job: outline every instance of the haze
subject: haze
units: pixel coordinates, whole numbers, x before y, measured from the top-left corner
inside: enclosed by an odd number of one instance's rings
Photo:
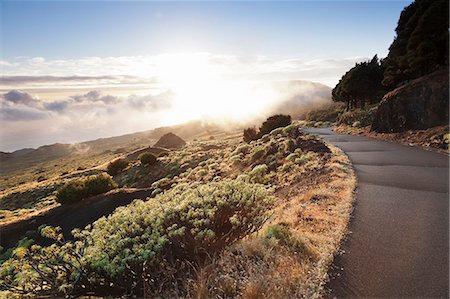
[[[181,123],[189,120],[200,119],[224,123],[242,123],[269,114],[276,105],[297,98],[300,106],[313,93],[314,86],[288,83],[299,80],[316,82],[333,87],[344,73],[357,62],[366,60],[375,54],[384,57],[393,38],[398,14],[411,1],[373,2],[364,1],[356,2],[164,2],[33,2],[3,1],[1,5],[1,37],[0,126],[0,150],[8,151],[58,142],[70,143],[150,129],[158,126]],[[330,96],[321,93],[319,101]]]

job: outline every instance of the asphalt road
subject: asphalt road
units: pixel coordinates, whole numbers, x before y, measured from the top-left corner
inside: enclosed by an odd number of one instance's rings
[[[395,143],[358,136],[345,135],[332,132],[330,128],[308,129],[308,131],[319,135],[346,152],[354,165],[358,180],[357,197],[350,225],[350,233],[343,245],[343,254],[336,257],[331,272],[331,279],[327,286],[332,297],[343,298],[355,297],[412,298],[424,298],[449,297],[449,158],[445,155]]]

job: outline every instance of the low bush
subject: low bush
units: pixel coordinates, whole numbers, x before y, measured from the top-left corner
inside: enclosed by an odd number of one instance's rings
[[[257,183],[265,183],[265,176],[268,172],[268,166],[265,164],[259,164],[261,165],[256,165],[248,175],[249,179],[250,182]]]
[[[255,128],[248,128],[244,130],[243,138],[246,143],[251,143],[249,142],[262,138],[264,135],[263,142],[267,142],[270,137],[268,134],[275,130],[279,128],[285,127],[291,124],[292,120],[291,121],[291,116],[287,115],[283,115],[279,114],[280,115],[275,115],[270,117],[265,121],[263,123],[260,128],[258,133]]]
[[[233,155],[244,154],[244,155],[248,153],[250,151],[251,147],[248,145],[244,144],[239,146],[233,151]]]
[[[299,136],[300,134],[299,126],[296,124],[292,124],[287,126],[282,129],[282,132],[288,136],[295,138]]]
[[[255,161],[263,157],[265,153],[265,152],[264,148],[260,147],[256,147],[252,153],[251,155],[251,159],[254,161]]]
[[[318,122],[316,121],[329,122],[335,122],[340,114],[344,112],[345,106],[343,103],[329,103],[312,109],[308,111],[305,115],[305,120],[309,121],[313,121]]]
[[[372,124],[375,114],[377,110],[377,106],[376,106],[365,109],[357,109],[349,111],[348,111],[344,113],[338,117],[338,125],[343,124],[351,126],[364,127]]]
[[[275,224],[277,225],[272,225],[267,228],[266,235],[267,240],[275,240],[281,245],[286,246],[296,251],[303,253],[309,253],[307,247],[301,239],[294,235],[288,226],[283,224]]]
[[[118,174],[124,170],[128,165],[129,163],[127,160],[123,159],[117,159],[113,161],[107,166],[107,173],[113,176]]]
[[[58,203],[64,204],[68,204],[77,202],[88,197],[104,193],[117,187],[117,184],[113,181],[111,176],[102,172],[101,174],[90,176],[86,178],[74,180],[67,183],[57,191],[56,195],[56,199]]]
[[[155,164],[158,160],[156,156],[153,154],[149,152],[146,152],[139,155],[139,160],[140,160],[142,164],[147,165],[151,165]]]
[[[274,197],[263,185],[247,183],[239,180],[225,180],[201,185],[180,184],[148,201],[137,200],[128,206],[119,208],[110,216],[101,218],[83,231],[74,231],[74,235],[78,241],[62,243],[63,239],[58,230],[47,229],[42,231],[60,243],[47,247],[33,246],[19,249],[15,255],[0,266],[0,283],[3,288],[21,293],[50,297],[73,297],[85,295],[108,296],[146,296],[181,297],[184,291],[181,280],[205,259],[211,257],[236,241],[259,229],[268,218],[267,212],[274,201]]]
[[[291,117],[292,116],[279,114],[280,115],[275,115],[270,117],[264,122],[263,123],[259,130],[258,135],[260,137],[264,136],[264,135],[269,133],[276,128],[285,127],[291,124],[292,120],[291,121]]]
[[[258,134],[255,128],[246,128],[248,129],[244,129],[243,135],[243,139],[246,143],[250,143],[251,141],[259,139],[258,138]]]

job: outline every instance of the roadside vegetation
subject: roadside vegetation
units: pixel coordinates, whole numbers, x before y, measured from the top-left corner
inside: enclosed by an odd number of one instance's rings
[[[63,204],[69,204],[77,202],[89,197],[104,193],[113,189],[117,187],[117,184],[113,181],[111,176],[101,173],[101,174],[89,176],[89,177],[81,179],[73,180],[67,183],[57,191],[56,195],[56,199],[58,203]]]
[[[83,228],[72,231],[73,236],[63,236],[59,228],[41,227],[41,234],[52,240],[53,244],[49,246],[24,242],[4,256],[5,260],[0,267],[0,287],[8,292],[38,296],[123,296],[220,298],[227,297],[262,298],[275,295],[283,297],[318,297],[323,291],[327,270],[345,234],[351,211],[355,181],[349,160],[337,149],[312,135],[302,133],[300,124],[284,117],[283,122],[268,121],[261,132],[271,131],[248,143],[242,139],[242,132],[219,133],[213,137],[206,135],[188,143],[180,149],[167,151],[160,157],[144,154],[128,160],[128,165],[111,178],[105,173],[95,176],[108,184],[93,184],[105,191],[113,186],[111,179],[121,187],[148,188],[152,195],[145,200],[137,200]],[[57,187],[58,194],[69,188],[69,194],[78,194],[80,180]],[[76,184],[75,193],[70,188],[71,184]],[[85,186],[89,179],[83,179]]]

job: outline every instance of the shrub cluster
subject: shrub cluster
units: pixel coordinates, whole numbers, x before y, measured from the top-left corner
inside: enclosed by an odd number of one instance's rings
[[[151,296],[170,291],[180,295],[183,291],[180,282],[192,268],[236,241],[259,229],[268,218],[266,212],[274,201],[273,195],[263,185],[247,183],[239,180],[224,180],[201,185],[181,184],[164,193],[157,195],[154,199],[145,201],[138,200],[126,207],[119,208],[110,216],[101,218],[83,231],[74,231],[74,235],[79,241],[57,244],[43,248],[36,246],[22,248],[0,267],[0,283],[3,288],[25,293],[33,293],[40,296],[77,296],[89,294],[119,296],[124,294],[141,296],[145,293]],[[47,229],[43,232],[59,241],[64,240],[57,230]]]
[[[269,133],[276,128],[285,127],[291,124],[292,120],[290,115],[284,115],[278,114],[280,115],[275,115],[270,117],[264,122],[263,123],[259,130],[259,131],[258,135],[261,137]]]
[[[57,202],[64,204],[68,204],[80,201],[88,197],[104,193],[117,187],[117,184],[113,180],[111,176],[105,173],[101,173],[101,174],[90,176],[86,178],[73,180],[67,183],[57,191],[56,198]]]
[[[244,137],[243,137],[245,142],[249,143],[254,140],[256,140],[278,128],[285,127],[291,124],[292,120],[290,115],[284,115],[280,114],[278,115],[274,115],[270,117],[265,121],[263,123],[260,128],[258,133],[254,128],[248,128],[244,130]]]
[[[123,159],[117,159],[107,165],[109,166],[107,168],[107,173],[113,176],[118,174],[121,172],[127,167],[129,163],[127,160]]]
[[[376,106],[366,109],[357,109],[349,111],[346,112],[339,116],[338,120],[338,124],[343,124],[352,126],[357,127],[364,127],[372,124],[377,108],[377,106]]]
[[[310,121],[334,122],[336,121],[338,116],[343,112],[344,112],[345,107],[346,106],[341,103],[331,103],[309,110],[305,115],[305,120]]]
[[[157,157],[153,154],[149,152],[146,152],[139,155],[139,160],[140,160],[142,164],[147,165],[152,165],[156,163],[157,161]]]

